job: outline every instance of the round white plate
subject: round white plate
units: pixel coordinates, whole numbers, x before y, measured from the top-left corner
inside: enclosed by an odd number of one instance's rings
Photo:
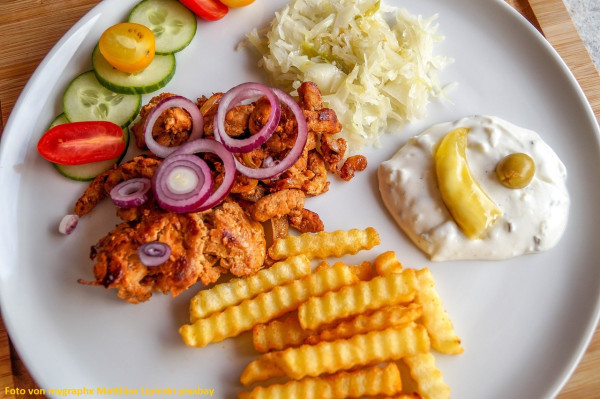
[[[454,398],[550,398],[558,393],[585,350],[598,319],[600,291],[599,245],[600,217],[596,203],[600,197],[600,158],[597,123],[575,80],[554,51],[532,26],[501,0],[423,0],[418,2],[385,0],[422,16],[439,15],[439,31],[447,38],[436,50],[456,60],[441,75],[443,82],[459,84],[449,93],[452,103],[432,102],[426,119],[383,138],[381,148],[365,150],[370,167],[349,183],[333,181],[329,193],[307,201],[307,207],[321,214],[327,230],[374,226],[382,236],[382,245],[357,258],[369,258],[385,250],[395,250],[405,267],[429,267],[435,275],[438,290],[467,351],[461,356],[436,356]],[[134,306],[117,299],[115,291],[77,284],[77,278],[93,279],[89,248],[118,222],[111,205],[105,202],[81,222],[75,233],[66,237],[56,233],[61,216],[69,212],[86,185],[64,179],[36,151],[37,141],[55,115],[61,112],[61,95],[71,78],[90,68],[90,54],[103,29],[125,19],[136,0],[105,0],[93,9],[64,36],[43,61],[21,95],[4,130],[0,151],[0,292],[3,318],[14,344],[36,381],[44,388],[62,388],[134,390],[153,389],[178,389],[214,389],[213,397],[232,398],[240,388],[238,380],[243,367],[256,356],[251,347],[249,334],[200,349],[187,348],[176,331],[187,319],[188,302],[196,287],[176,298],[155,294],[149,302]],[[386,212],[378,194],[376,168],[410,137],[430,125],[474,114],[491,114],[540,133],[566,164],[572,203],[568,228],[558,246],[545,253],[520,257],[507,261],[481,261],[432,263],[412,245]],[[256,65],[256,55],[248,49],[235,50],[249,29],[266,24],[284,0],[259,0],[247,7],[234,10],[219,22],[201,22],[191,46],[177,55],[177,74],[165,90],[195,99],[249,80],[266,80]]]

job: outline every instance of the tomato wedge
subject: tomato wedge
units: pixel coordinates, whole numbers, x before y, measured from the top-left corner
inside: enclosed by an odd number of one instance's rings
[[[229,9],[228,7],[218,0],[179,0],[181,3],[197,15],[202,18],[210,21],[214,21],[222,18],[228,13]]]
[[[125,150],[125,142],[122,128],[114,123],[105,121],[91,121],[89,122],[72,122],[55,126],[48,130],[39,140],[37,147],[39,154],[49,161],[64,165],[78,165],[117,158]]]

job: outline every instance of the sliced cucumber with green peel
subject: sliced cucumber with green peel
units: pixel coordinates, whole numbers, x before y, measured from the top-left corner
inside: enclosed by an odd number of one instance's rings
[[[75,78],[68,86],[63,96],[63,109],[66,117],[70,122],[89,121],[109,121],[121,126],[128,126],[136,117],[141,107],[141,96],[138,94],[125,94],[117,93],[108,89],[101,84],[96,77],[93,71],[87,71]]]
[[[143,94],[153,92],[162,88],[171,80],[175,73],[176,65],[174,54],[160,55],[156,55],[150,65],[140,72],[136,73],[128,73],[120,71],[115,68],[107,62],[100,52],[97,45],[93,52],[92,59],[92,63],[95,74],[99,82],[108,89],[117,93],[130,94]]]
[[[155,48],[156,54],[168,54],[180,51],[190,43],[196,33],[197,25],[197,20],[195,14],[176,0],[143,0],[133,8],[128,18],[128,21],[144,25],[153,31],[155,38]]]
[[[55,126],[63,124],[69,123],[69,120],[64,113],[61,113],[52,121],[49,127],[49,129]]]
[[[130,135],[129,128],[123,128],[124,139],[126,144],[123,152],[116,158],[108,160],[78,165],[65,165],[53,163],[53,165],[60,174],[70,179],[80,181],[88,181],[92,180],[99,175],[113,167],[114,164],[118,164],[124,157],[127,151],[129,145]],[[55,118],[50,124],[49,128],[62,124],[69,123],[69,121],[63,112]]]

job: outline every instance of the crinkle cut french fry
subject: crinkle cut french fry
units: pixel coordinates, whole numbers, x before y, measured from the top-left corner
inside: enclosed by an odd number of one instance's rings
[[[278,260],[299,254],[304,254],[311,258],[326,258],[331,256],[340,257],[347,254],[354,254],[361,250],[368,250],[380,243],[380,238],[376,230],[371,227],[362,230],[358,229],[342,230],[331,232],[305,233],[298,236],[289,236],[276,240],[268,250],[269,256],[273,259]]]
[[[405,357],[401,360],[408,366],[411,375],[418,387],[418,392],[423,399],[450,399],[450,390],[449,386],[445,384],[441,371],[435,365],[435,359],[432,353],[424,353]]]
[[[338,289],[345,285],[354,283],[357,279],[347,266],[340,265],[335,267],[327,268],[302,278],[274,288],[270,291],[260,294],[254,298],[245,300],[237,305],[228,307],[223,311],[202,319],[196,320],[193,324],[180,327],[179,332],[187,346],[202,347],[212,342],[219,342],[227,338],[234,337],[258,324],[267,322],[294,310],[309,297],[321,295],[326,292]]]
[[[322,269],[323,268],[327,268],[331,266],[329,262],[326,260],[321,260],[318,265],[315,267],[314,272],[318,272],[317,271]]]
[[[362,281],[367,281],[373,279],[373,264],[369,261],[364,261],[359,264],[353,265],[349,265],[354,274]]]
[[[362,313],[385,306],[407,303],[413,300],[418,287],[414,269],[408,269],[400,274],[391,274],[387,276],[379,276],[367,281],[363,281],[343,288],[337,291],[329,292],[320,297],[312,297],[298,308],[298,315],[302,328],[310,330],[315,330],[320,326],[327,324],[333,321]]]
[[[425,329],[420,325],[412,323],[401,327],[387,329],[354,336],[350,339],[327,342],[322,342],[316,345],[306,345],[277,352],[270,352],[259,357],[255,362],[268,361],[273,361],[289,378],[298,379],[308,376],[316,376],[326,373],[330,373],[385,361],[396,360],[412,354],[428,352],[430,348],[429,338]],[[257,379],[247,379],[246,383],[250,384],[263,380]]]
[[[242,373],[240,380],[241,384],[245,386],[251,386],[254,382],[267,380],[273,378],[285,377],[285,374],[281,368],[274,362],[273,358],[275,351],[270,353],[266,353],[257,359],[249,363]]]
[[[417,393],[413,393],[401,393],[395,396],[391,397],[383,397],[380,399],[422,399],[422,397]]]
[[[359,280],[364,281],[370,280],[373,276],[373,267],[370,261],[364,261],[359,264],[355,265],[348,265],[352,272],[357,276]],[[330,263],[323,259],[316,267],[314,270],[317,271],[324,267],[330,267]],[[338,263],[343,263],[341,262],[335,262]]]
[[[253,329],[253,344],[256,351],[263,353],[275,350],[282,350],[287,348],[304,344],[314,344],[324,341],[332,341],[338,339],[346,339],[358,334],[363,334],[370,331],[381,330],[391,327],[409,323],[418,319],[422,313],[421,306],[412,303],[407,306],[396,305],[383,307],[369,314],[361,314],[352,318],[344,320],[330,328],[320,331],[312,331],[303,329],[296,315],[289,316],[282,320],[274,320],[266,324],[256,325]]]
[[[265,387],[257,387],[250,391],[239,392],[238,399],[288,399],[292,398],[313,399],[346,398],[354,398],[366,396],[387,395],[392,395],[400,392],[402,388],[399,370],[395,363],[387,363],[383,367],[373,366],[349,372],[344,371],[321,377],[307,377],[300,380],[293,380],[283,384],[275,384]]]
[[[394,251],[387,251],[377,256],[374,261],[374,266],[376,271],[378,275],[388,275],[394,273],[400,273],[403,271],[403,267],[399,260],[398,260]]]
[[[354,367],[392,360],[396,360],[409,355],[428,352],[430,348],[430,343],[426,330],[420,325],[412,323],[403,327],[396,328],[392,327],[382,331],[376,331],[358,335],[346,340],[339,340],[328,342],[324,342],[314,345],[305,345],[295,348],[289,348],[280,352],[273,352],[273,359],[289,378],[299,379],[305,376],[315,376],[325,373],[332,373],[342,370],[347,370]]]
[[[301,278],[310,274],[311,270],[310,260],[306,256],[298,255],[276,263],[268,269],[263,269],[249,277],[232,279],[229,282],[218,284],[211,288],[200,291],[191,299],[190,306],[190,318],[192,322],[224,309],[229,306],[236,305],[263,292],[268,291],[274,287],[281,285],[293,280]]]
[[[273,350],[281,350],[291,346],[297,346],[302,345],[307,338],[313,334],[312,332],[302,329],[299,321],[296,315],[292,315],[282,320],[274,320],[266,324],[262,324],[256,325],[253,329],[253,344],[255,349],[259,352],[264,353]]]
[[[464,352],[464,348],[461,345],[461,340],[455,332],[452,322],[444,308],[440,297],[435,289],[435,283],[431,271],[426,268],[417,271],[417,277],[419,289],[415,299],[415,302],[421,305],[423,309],[422,322],[430,336],[432,348],[444,354],[459,354]]]
[[[363,334],[372,331],[384,330],[390,327],[397,326],[415,321],[422,315],[422,306],[412,303],[407,306],[398,305],[383,307],[370,314],[361,314],[353,318],[342,321],[334,327],[321,331],[320,333],[309,335],[305,338],[304,342],[308,344],[314,344],[324,341],[332,341],[338,339],[346,339],[358,334]]]

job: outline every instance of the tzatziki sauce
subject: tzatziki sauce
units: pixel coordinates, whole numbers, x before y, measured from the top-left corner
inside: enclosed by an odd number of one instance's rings
[[[556,154],[541,138],[538,134],[493,116],[472,116],[455,121],[434,125],[419,135],[411,138],[391,159],[382,163],[378,169],[379,188],[384,204],[397,223],[413,242],[434,261],[477,259],[504,259],[524,254],[545,251],[555,246],[562,236],[567,222],[570,202],[565,182],[567,175],[566,168]],[[434,152],[439,141],[447,134],[458,127],[469,128],[466,153],[468,165],[472,175],[484,191],[502,211],[502,215],[487,231],[482,239],[471,240],[460,230],[443,202],[436,179],[434,160]],[[507,188],[499,182],[496,173],[496,166],[501,159],[512,153],[526,153],[535,161],[535,174],[529,185],[519,189]]]

